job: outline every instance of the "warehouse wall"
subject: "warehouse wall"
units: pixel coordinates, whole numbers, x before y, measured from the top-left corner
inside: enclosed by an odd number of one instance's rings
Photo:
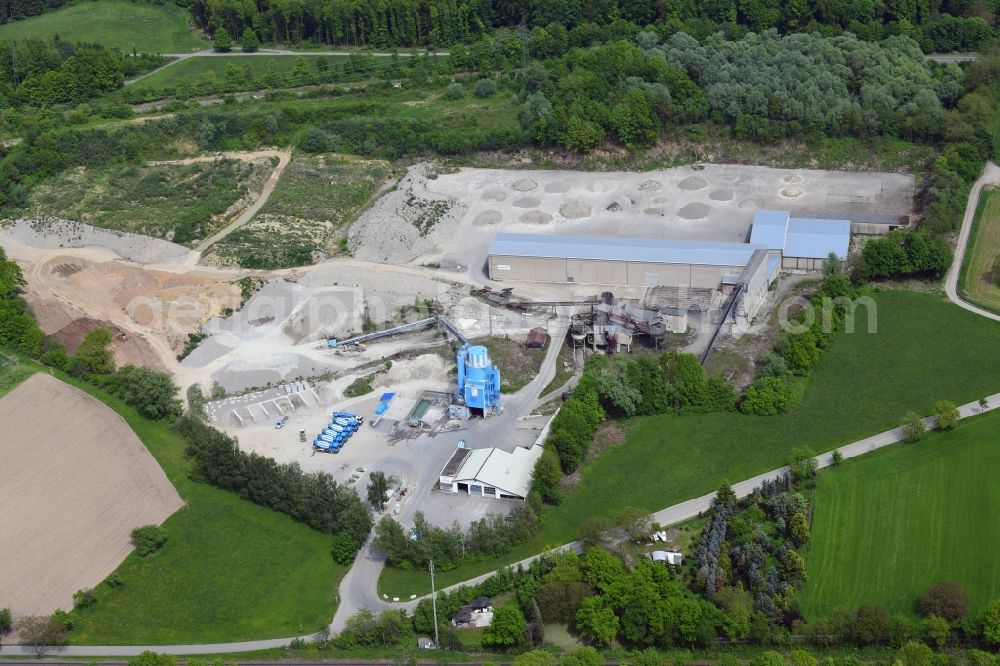
[[[488,259],[488,272],[491,279],[504,280],[564,283],[573,277],[573,282],[587,284],[634,286],[677,286],[712,289],[718,289],[725,274],[740,274],[743,266],[698,266],[687,264],[672,264],[576,259],[561,259],[491,255]]]
[[[782,257],[782,268],[796,270],[818,270],[822,269],[824,259],[810,258]]]

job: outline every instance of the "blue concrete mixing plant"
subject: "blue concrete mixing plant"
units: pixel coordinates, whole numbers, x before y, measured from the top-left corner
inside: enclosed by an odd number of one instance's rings
[[[491,363],[487,348],[483,346],[465,344],[459,350],[457,357],[457,365],[458,381],[457,392],[470,410],[479,410],[484,416],[502,413],[501,395],[500,391],[501,381],[499,370]]]

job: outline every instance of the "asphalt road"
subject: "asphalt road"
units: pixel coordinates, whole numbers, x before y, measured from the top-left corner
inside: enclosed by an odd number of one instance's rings
[[[978,61],[980,55],[973,53],[960,53],[958,54],[930,54],[926,55],[926,59],[941,63],[957,63]]]
[[[980,177],[973,185],[963,219],[952,264],[945,278],[945,290],[949,299],[958,306],[987,318],[1000,321],[1000,315],[981,308],[962,299],[957,290],[957,286],[968,245],[971,230],[984,186],[1000,184],[1000,167],[989,161]]]

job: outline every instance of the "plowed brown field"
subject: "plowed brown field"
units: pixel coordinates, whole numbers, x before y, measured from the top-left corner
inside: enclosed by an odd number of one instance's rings
[[[0,599],[16,614],[49,614],[57,608],[70,609],[74,591],[96,585],[117,567],[132,548],[129,533],[136,526],[161,522],[182,506],[182,500],[153,457],[121,417],[98,400],[44,373],[37,373],[0,399],[0,560]]]

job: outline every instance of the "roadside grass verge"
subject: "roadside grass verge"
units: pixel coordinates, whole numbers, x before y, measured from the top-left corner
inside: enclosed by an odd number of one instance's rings
[[[813,540],[806,560],[809,579],[800,596],[806,618],[819,618],[838,608],[855,608],[861,603],[879,603],[893,613],[914,614],[915,601],[930,585],[942,580],[960,581],[972,599],[971,612],[974,616],[1000,595],[1000,530],[994,529],[994,519],[1000,512],[1000,487],[994,475],[1000,464],[1000,411],[961,421],[955,431],[931,433],[921,442],[884,449],[820,472],[814,496],[812,522]]]
[[[76,627],[70,635],[71,644],[174,644],[224,642],[282,637],[312,633],[327,625],[335,610],[336,589],[347,568],[332,562],[329,536],[230,493],[190,480],[183,439],[167,426],[144,419],[123,402],[86,383],[23,358],[21,363],[34,371],[47,372],[97,398],[121,415],[156,459],[186,504],[164,523],[169,538],[161,550],[145,559],[132,552],[116,570],[124,585],[114,589],[103,583],[95,587],[97,605],[71,613]]]
[[[74,43],[79,42],[96,43],[121,49],[125,53],[135,51],[147,53],[179,53],[209,47],[208,42],[198,37],[188,29],[188,10],[171,3],[142,3],[125,0],[97,0],[76,3],[44,14],[0,25],[0,41],[34,38],[50,42],[57,34],[62,42]]]
[[[1000,270],[1000,188],[984,188],[971,231],[958,285],[959,294],[966,300],[993,312],[1000,314],[1000,288],[993,270]]]
[[[540,392],[539,397],[543,397],[566,384],[574,374],[573,368],[567,370],[566,365],[573,363],[574,357],[574,351],[565,340],[560,343],[562,345],[557,357],[556,364],[556,371],[552,380]]]
[[[303,57],[309,66],[307,71],[313,72],[317,64],[322,58],[329,66],[343,61],[346,57],[330,56],[255,55],[251,56],[232,55],[234,56],[196,56],[184,60],[153,74],[129,87],[132,93],[154,91],[167,88],[174,88],[182,84],[187,84],[196,88],[200,86],[209,86],[226,83],[228,66],[232,65],[240,72],[237,81],[243,85],[255,80],[262,88],[271,86],[266,77],[270,74],[278,78],[279,87],[293,72],[298,59]]]
[[[962,404],[1000,390],[1000,325],[957,307],[937,295],[897,291],[876,294],[877,333],[867,334],[867,312],[859,308],[854,334],[838,333],[810,377],[803,403],[794,413],[775,417],[746,416],[738,413],[648,417],[626,423],[628,435],[624,444],[610,449],[582,469],[580,481],[558,506],[545,508],[541,532],[502,559],[473,563],[436,575],[440,589],[573,540],[586,520],[597,515],[613,516],[627,505],[654,511],[712,491],[726,480],[735,482],[786,464],[793,450],[804,445],[819,453],[896,426],[908,410],[929,415],[936,400],[947,399]],[[425,572],[408,572],[386,567],[379,580],[379,592],[402,598],[429,592],[429,580]]]

